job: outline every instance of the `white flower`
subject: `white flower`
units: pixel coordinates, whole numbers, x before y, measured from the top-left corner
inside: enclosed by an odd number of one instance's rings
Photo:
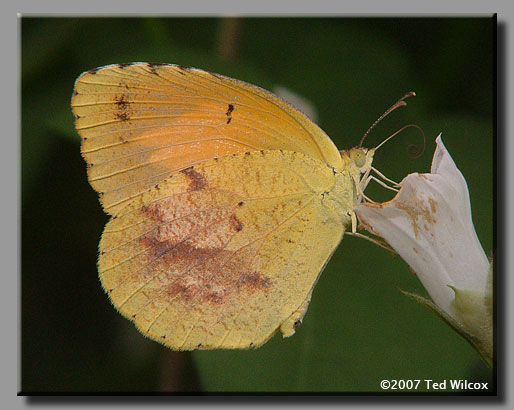
[[[388,243],[412,268],[432,299],[433,303],[420,296],[408,294],[436,311],[445,320],[470,341],[490,366],[492,361],[492,270],[487,257],[477,237],[472,221],[468,188],[465,180],[438,136],[436,140],[437,146],[434,156],[430,174],[411,173],[400,183],[401,189],[393,200],[381,204],[369,203],[359,204],[355,210],[360,222],[367,229],[385,239]]]

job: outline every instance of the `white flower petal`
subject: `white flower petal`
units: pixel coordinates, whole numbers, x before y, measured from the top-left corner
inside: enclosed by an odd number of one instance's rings
[[[455,165],[438,136],[431,174],[410,174],[401,183],[400,191],[393,200],[382,204],[363,203],[357,206],[355,210],[361,223],[386,240],[390,245],[411,267],[416,273],[433,300],[443,311],[453,316],[451,304],[454,299],[454,291],[448,285],[461,289],[485,292],[487,284],[487,274],[489,267],[489,262],[480,244],[472,223],[468,191],[465,179]]]

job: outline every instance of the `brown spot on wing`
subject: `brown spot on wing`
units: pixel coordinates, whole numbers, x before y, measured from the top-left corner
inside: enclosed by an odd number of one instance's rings
[[[147,65],[151,72],[155,75],[159,75],[156,69],[158,67],[165,66],[169,64],[161,63],[151,63],[150,61]]]
[[[234,109],[234,105],[233,104],[229,104],[228,107],[226,114],[227,118],[227,124],[231,124],[230,123],[232,119],[232,113]]]
[[[163,222],[164,222],[165,219],[168,212],[164,207],[157,203],[151,203],[144,205],[141,209],[142,213],[146,214],[145,215],[145,216],[159,224]]]
[[[269,286],[271,282],[269,278],[255,271],[251,272],[253,273],[247,274],[243,274],[241,277],[239,282],[241,286],[244,286],[250,289],[261,289]]]
[[[171,64],[166,63],[154,62],[147,62],[148,66],[155,67],[168,66]]]
[[[168,268],[165,281],[160,286],[159,295],[168,299],[176,299],[186,305],[207,303],[219,305],[224,304],[231,295],[238,294],[242,292],[251,293],[268,288],[271,284],[270,278],[256,271],[247,272],[249,267],[242,264],[236,267],[231,263],[226,263],[232,256],[232,252],[218,248],[194,248],[187,240],[174,245],[171,240],[161,242],[151,237],[142,239],[144,246],[149,248],[153,259],[159,261],[157,270]]]
[[[120,95],[115,98],[115,103],[117,107],[117,110],[115,114],[115,119],[117,119],[123,121],[128,121],[130,118],[128,110],[130,103],[128,99],[128,95],[124,94]]]
[[[204,176],[200,173],[193,169],[193,167],[188,168],[181,171],[183,173],[188,177],[190,181],[189,186],[189,190],[191,191],[195,191],[200,190],[206,187],[207,186],[207,182]]]
[[[224,248],[237,231],[242,230],[242,222],[232,213],[233,209],[229,208],[212,218],[212,221],[202,220],[203,225],[199,228],[194,226],[189,227],[189,232],[178,232],[170,223],[169,211],[152,204],[142,208],[143,214],[154,221],[156,226],[138,239],[141,248],[146,250],[148,264],[136,280],[146,282],[150,276],[162,271],[154,297],[174,300],[186,306],[202,304],[223,305],[231,298],[243,293],[251,294],[258,291],[266,291],[271,285],[271,279],[253,268],[251,264],[259,247],[259,243],[233,251]],[[179,218],[171,221],[176,224]]]
[[[230,223],[232,227],[235,231],[241,231],[243,228],[242,222],[239,220],[235,214],[232,214],[230,218]]]

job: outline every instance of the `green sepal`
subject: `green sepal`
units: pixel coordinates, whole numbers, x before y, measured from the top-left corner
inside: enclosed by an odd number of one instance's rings
[[[403,294],[423,305],[436,314],[458,333],[468,341],[479,354],[481,358],[488,367],[492,369],[493,361],[492,349],[485,348],[479,339],[467,331],[462,325],[432,302],[432,301],[422,296],[399,289]]]

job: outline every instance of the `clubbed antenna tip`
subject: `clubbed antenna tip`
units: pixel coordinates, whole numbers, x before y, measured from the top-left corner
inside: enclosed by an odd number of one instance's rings
[[[363,142],[366,137],[370,132],[380,121],[397,108],[403,106],[407,105],[405,101],[404,100],[410,97],[416,96],[415,92],[414,91],[410,91],[403,96],[393,105],[387,110],[370,126],[361,139],[359,145],[358,144],[359,149],[361,147]]]

